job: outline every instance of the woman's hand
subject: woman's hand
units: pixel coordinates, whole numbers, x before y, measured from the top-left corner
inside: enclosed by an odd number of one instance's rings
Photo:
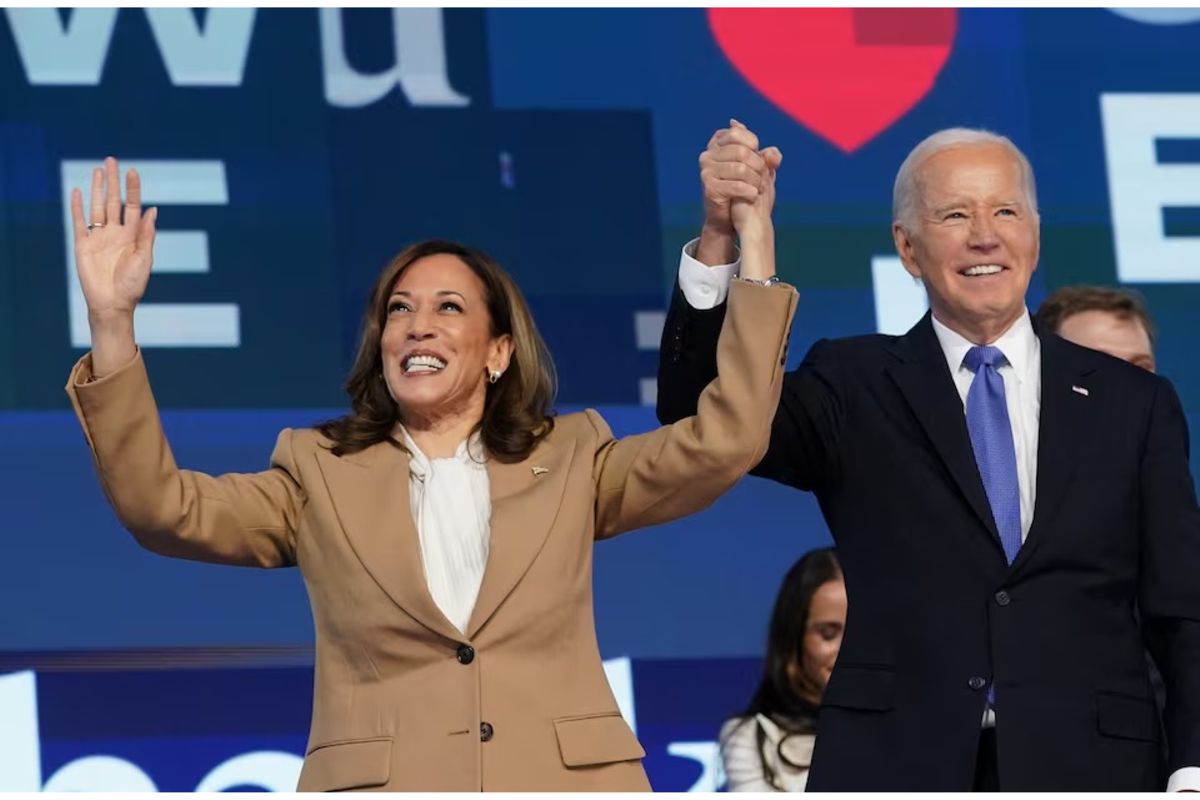
[[[112,157],[105,159],[103,168],[93,170],[88,222],[84,220],[82,191],[78,188],[73,189],[70,202],[73,225],[76,267],[87,306],[93,346],[93,374],[97,378],[114,370],[132,358],[136,350],[133,335],[133,312],[145,291],[151,268],[157,209],[142,212],[140,178],[134,169],[126,173],[126,201],[122,212],[118,162]]]
[[[765,168],[765,174],[758,192],[753,200],[733,199],[730,208],[731,221],[738,235],[742,251],[741,276],[754,279],[764,279],[775,274],[774,250],[774,230],[771,216],[775,200],[775,182],[777,171],[782,161],[782,152],[776,147],[769,147],[759,151]],[[730,125],[745,128],[735,120]]]
[[[90,317],[131,315],[145,290],[151,267],[157,209],[142,214],[140,178],[134,169],[126,173],[126,200],[123,219],[117,160],[109,156],[102,167],[93,169],[89,225],[84,220],[81,189],[73,189],[71,199],[76,265]]]

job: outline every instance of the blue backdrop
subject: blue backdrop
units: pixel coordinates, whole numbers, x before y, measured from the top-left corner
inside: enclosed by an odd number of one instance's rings
[[[958,124],[1005,132],[1029,154],[1038,176],[1044,250],[1029,302],[1068,282],[1123,283],[1144,291],[1160,326],[1159,367],[1178,387],[1194,431],[1200,406],[1200,366],[1193,357],[1200,301],[1200,22],[1197,11],[1044,10],[496,10],[8,9],[0,17],[0,422],[0,620],[0,669],[12,670],[11,697],[26,697],[36,669],[36,715],[43,722],[37,784],[90,753],[125,751],[162,788],[193,789],[211,766],[245,750],[301,751],[306,717],[311,624],[300,576],[168,561],[139,550],[108,511],[62,388],[71,365],[86,349],[86,321],[72,274],[65,196],[108,153],[142,168],[149,203],[160,205],[160,248],[138,332],[179,463],[212,472],[262,469],[280,427],[310,425],[345,408],[341,390],[368,285],[389,256],[416,238],[461,238],[492,253],[518,277],[559,365],[561,411],[596,406],[619,435],[651,428],[659,327],[680,251],[701,220],[695,159],[713,131],[734,115],[785,152],[777,212],[781,274],[803,294],[790,351],[794,363],[817,337],[906,328],[923,311],[923,299],[894,261],[889,233],[891,180],[905,153],[932,130]],[[703,762],[719,721],[749,697],[773,593],[788,565],[829,536],[812,498],[749,478],[701,516],[599,545],[596,562],[596,611],[603,655],[625,662],[656,788],[714,784]],[[263,669],[278,677],[278,707],[261,709],[261,729],[240,729],[214,700],[199,720],[194,702],[165,717],[132,668],[153,669],[165,696],[250,697]],[[144,709],[121,729],[90,729],[77,693]],[[169,733],[221,740],[189,767],[145,739]],[[0,707],[0,736],[29,739]],[[170,653],[218,653],[181,667]],[[96,660],[95,653],[145,653],[141,660]]]

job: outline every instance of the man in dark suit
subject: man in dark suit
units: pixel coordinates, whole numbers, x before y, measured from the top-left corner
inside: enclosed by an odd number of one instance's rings
[[[1200,518],[1188,464],[1186,420],[1169,381],[1107,355],[1076,346],[1032,325],[1024,298],[1040,249],[1033,170],[1010,140],[982,131],[953,129],[936,133],[914,148],[898,172],[893,200],[895,244],[906,270],[925,284],[932,310],[906,334],[819,341],[786,379],[768,453],[753,473],[815,493],[840,551],[850,609],[841,654],[824,695],[809,790],[1162,790],[1196,788],[1200,782]],[[714,136],[700,161],[707,216],[700,240],[686,246],[660,354],[658,413],[664,423],[693,413],[701,388],[713,377],[724,290],[737,268],[728,208],[754,198],[780,156],[733,121]],[[1162,667],[1169,693],[1163,723],[1152,698],[1143,641]],[[1163,765],[1160,739],[1165,733],[1169,763]]]

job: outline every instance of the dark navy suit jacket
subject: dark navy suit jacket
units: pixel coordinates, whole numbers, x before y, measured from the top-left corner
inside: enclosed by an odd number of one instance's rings
[[[787,375],[768,453],[752,473],[815,493],[837,545],[847,584],[849,611],[841,652],[823,700],[809,790],[970,790],[988,684],[995,685],[1000,786],[1004,790],[1163,790],[1167,770],[1200,764],[1200,518],[1189,468],[1187,425],[1175,391],[1166,379],[1040,330],[1042,373],[1036,500],[1031,531],[1012,566],[1006,562],[971,448],[963,408],[928,314],[904,336],[874,335],[816,343],[798,368]],[[663,333],[658,386],[658,416],[665,423],[693,414],[700,391],[715,374],[715,346],[725,308],[693,310],[677,287]],[[1164,675],[1168,694],[1164,726],[1154,701],[1144,652],[1148,645]]]

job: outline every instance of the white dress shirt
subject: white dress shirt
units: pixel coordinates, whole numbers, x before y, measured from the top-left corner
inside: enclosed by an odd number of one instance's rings
[[[987,343],[999,348],[1008,362],[996,368],[1003,380],[1016,455],[1020,501],[1021,535],[1024,543],[1031,526],[1036,496],[1037,459],[1040,412],[1041,347],[1027,311],[994,342]],[[726,265],[708,266],[694,259],[698,238],[683,247],[679,270],[679,286],[686,300],[694,308],[701,310],[714,308],[726,300],[729,284],[741,265],[738,261]],[[974,344],[933,317],[933,326],[965,410],[966,399],[974,374],[962,364],[967,352]],[[1183,767],[1170,775],[1167,791],[1200,790],[1200,767]],[[990,706],[985,709],[983,726],[995,726],[995,712]]]
[[[411,512],[418,534],[425,577],[430,594],[438,607],[456,628],[465,633],[479,593],[488,556],[490,540],[490,487],[480,436],[476,434],[461,443],[452,457],[428,460],[403,428],[404,443],[411,453],[409,487]]]
[[[696,260],[695,254],[700,239],[693,239],[684,246],[681,256],[679,271],[679,283],[681,291],[691,307],[700,310],[712,309],[724,302],[727,297],[730,283],[740,268],[740,253],[738,253],[739,260],[725,265],[708,266]]]

